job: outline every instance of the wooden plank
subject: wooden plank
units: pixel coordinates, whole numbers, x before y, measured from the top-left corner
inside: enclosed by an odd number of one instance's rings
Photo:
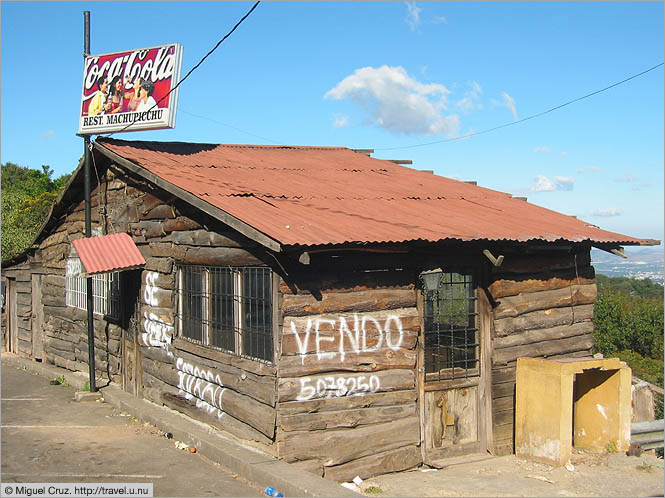
[[[318,431],[289,432],[280,451],[280,457],[288,462],[318,458],[322,459],[324,466],[331,466],[345,463],[363,457],[409,445],[417,445],[420,439],[418,418],[414,416],[379,424],[362,426],[351,429],[342,429]]]
[[[499,302],[498,306],[494,309],[494,318],[497,319],[508,317],[513,317],[538,310],[544,310],[567,306],[577,306],[587,304],[593,304],[597,296],[597,290],[595,284],[576,286],[556,290],[536,292],[514,296],[502,298]]]
[[[590,266],[591,261],[589,248],[576,253],[569,253],[561,251],[540,251],[534,254],[506,254],[503,262],[500,267],[491,267],[491,273],[503,276],[503,275],[516,273],[525,274],[532,274],[542,272],[544,268],[553,271],[573,269],[577,266],[578,270]]]
[[[221,351],[199,345],[179,338],[175,338],[173,344],[177,349],[188,352],[197,356],[235,367],[258,375],[275,377],[277,370],[275,366],[258,360],[254,360],[240,357]]]
[[[404,308],[387,311],[378,311],[364,315],[348,313],[302,317],[285,316],[284,320],[281,351],[284,356],[299,354],[322,352],[339,352],[343,351],[347,354],[354,354],[363,350],[375,348],[380,340],[380,347],[393,346],[412,350],[416,345],[421,319],[417,308]]]
[[[339,465],[324,468],[325,474],[325,478],[340,482],[346,482],[350,481],[357,475],[364,479],[383,474],[402,471],[415,467],[421,464],[423,460],[419,447],[412,445],[404,447],[382,452],[364,457]]]
[[[370,375],[356,372],[350,374],[346,373],[325,375],[317,375],[301,378],[279,378],[278,382],[279,402],[294,401],[309,401],[310,399],[327,398],[331,400],[335,398],[370,396],[373,388],[377,386],[375,392],[397,391],[414,388],[415,376],[413,369],[388,369],[375,372]],[[344,388],[338,387],[340,378],[344,380]],[[358,385],[368,385],[367,391]],[[369,377],[376,377],[375,381]]]
[[[511,366],[509,367],[504,367],[496,368],[492,369],[492,374],[493,384],[498,384],[508,382],[515,383],[516,371],[516,366]]]
[[[492,406],[493,412],[508,410],[513,410],[515,405],[515,399],[512,395],[510,396],[493,398],[492,402]]]
[[[298,294],[303,293],[317,295],[329,292],[339,293],[386,289],[416,290],[417,273],[412,270],[397,269],[390,271],[330,271],[330,269],[323,269],[317,273],[297,271],[291,273],[280,282],[280,291],[284,294]],[[338,264],[333,268],[340,268]]]
[[[363,352],[346,354],[343,362],[341,358],[341,354],[333,352],[320,354],[312,354],[281,357],[279,364],[280,377],[295,377],[308,376],[325,372],[341,371],[364,372],[374,372],[387,368],[394,369],[415,368],[416,352],[400,348],[396,350],[384,347],[375,352]]]
[[[562,339],[546,341],[511,347],[495,350],[493,354],[493,362],[498,365],[507,363],[515,360],[520,357],[551,357],[555,355],[565,355],[572,352],[591,349],[593,345],[593,336],[589,334],[575,336]]]
[[[415,402],[407,405],[371,407],[372,408],[344,409],[337,411],[328,411],[316,413],[304,413],[284,416],[280,413],[277,419],[279,428],[287,432],[291,431],[324,430],[342,428],[350,428],[389,421],[416,415],[416,407]]]
[[[491,305],[489,297],[484,289],[478,288],[476,291],[478,298],[478,306],[480,329],[479,329],[481,345],[480,351],[481,369],[481,377],[479,385],[479,429],[481,451],[485,452],[493,445],[492,424],[491,422],[492,410],[491,402],[492,398],[492,393],[493,373],[491,367],[492,340],[494,323],[492,314]]]
[[[285,294],[283,299],[282,312],[288,316],[300,316],[313,314],[351,312],[365,312],[401,308],[416,308],[416,295],[414,290],[406,289],[373,289],[360,291],[339,293],[333,292],[328,292],[315,296],[308,294]]]
[[[494,425],[493,428],[496,440],[499,441],[509,439],[512,441],[513,437],[514,430],[512,422],[506,424],[498,425]]]
[[[119,165],[138,175],[168,192],[174,195],[226,224],[251,239],[276,252],[281,252],[281,247],[280,243],[262,233],[236,218],[204,201],[196,196],[160,178],[152,173],[104,147],[103,144],[95,142],[94,147]]]
[[[553,290],[568,287],[571,285],[590,284],[595,283],[595,272],[592,266],[579,268],[579,271],[572,270],[568,270],[561,272],[543,272],[534,274],[520,275],[509,275],[504,278],[497,278],[490,284],[488,289],[494,299],[526,293],[538,291]]]
[[[510,317],[494,320],[495,337],[502,337],[526,330],[548,328],[560,325],[571,325],[574,323],[592,320],[594,304],[587,304],[589,305],[573,306],[558,308],[554,308],[543,310],[538,310],[520,315],[515,317]]]
[[[296,401],[280,402],[278,406],[279,416],[286,416],[304,413],[322,413],[330,411],[336,411],[344,409],[351,409],[384,406],[391,406],[409,404],[416,401],[417,395],[414,390],[403,390],[399,391],[392,391],[372,393],[364,396],[354,396],[312,399],[307,401]]]
[[[198,264],[212,266],[246,266],[263,265],[266,263],[245,249],[240,248],[193,246],[187,246],[184,257],[183,262],[187,264]]]
[[[549,341],[587,334],[593,334],[594,329],[594,325],[592,321],[587,321],[566,325],[561,325],[549,328],[526,330],[503,337],[498,337],[494,339],[494,349],[499,350],[504,348],[534,343],[538,342]]]
[[[246,247],[255,245],[254,242],[229,232],[219,233],[202,229],[197,230],[192,230],[173,232],[170,239],[175,244],[223,247],[236,247],[234,248]]]
[[[513,443],[511,438],[507,440],[503,440],[495,442],[492,452],[492,455],[497,456],[505,456],[510,455],[514,453],[513,448]]]
[[[515,392],[515,382],[504,382],[506,383],[494,384],[492,387],[492,395],[497,398],[501,397],[510,396],[514,396]]]

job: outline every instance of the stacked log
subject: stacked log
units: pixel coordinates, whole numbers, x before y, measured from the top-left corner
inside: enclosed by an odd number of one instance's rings
[[[506,255],[503,265],[494,269],[490,279],[489,291],[494,302],[492,336],[492,413],[494,454],[509,454],[513,452],[515,379],[516,361],[518,357],[533,357],[552,358],[589,356],[593,345],[593,306],[597,293],[594,270],[590,263],[590,253],[588,249],[573,251],[552,251],[547,253]]]
[[[279,359],[277,435],[279,457],[327,478],[346,482],[359,474],[362,478],[412,467],[422,462],[415,374],[417,337],[420,329],[420,317],[416,305],[416,292],[410,272],[350,272],[292,275],[280,286],[282,293],[281,353]]]

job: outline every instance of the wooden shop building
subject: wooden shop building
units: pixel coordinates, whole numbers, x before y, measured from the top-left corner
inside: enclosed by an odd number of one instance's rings
[[[95,361],[99,387],[110,381],[138,396],[206,422],[303,469],[338,481],[396,471],[470,452],[513,453],[515,369],[517,357],[583,357],[591,355],[596,285],[590,259],[591,246],[617,252],[621,246],[658,243],[605,231],[581,220],[530,204],[522,198],[424,172],[346,148],[142,142],[99,138],[93,145],[92,219],[96,245],[84,237],[83,166],[77,168],[37,236],[33,249],[2,266],[7,288],[5,350],[77,371],[88,372],[85,275],[94,275]]]

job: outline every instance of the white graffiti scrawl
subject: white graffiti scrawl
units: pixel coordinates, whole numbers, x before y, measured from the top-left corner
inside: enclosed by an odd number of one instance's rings
[[[178,373],[178,388],[180,392],[185,394],[186,399],[196,398],[196,407],[205,409],[208,413],[217,415],[218,419],[221,419],[224,413],[222,410],[222,398],[226,388],[222,387],[222,383],[219,375],[215,375],[212,371],[201,368],[183,360],[181,357],[176,360],[176,369]]]
[[[171,343],[174,331],[174,327],[172,323],[168,322],[156,314],[150,311],[144,311],[143,316],[143,332],[141,336],[143,344],[161,348],[167,351],[168,355],[172,358],[172,353],[168,350]],[[151,271],[146,274],[146,283],[143,296],[145,303],[150,306],[157,306],[158,302],[156,294],[157,290],[156,281],[158,277],[158,273]]]
[[[379,351],[385,340],[385,346],[393,350],[400,348],[403,342],[404,332],[400,318],[395,315],[391,315],[386,318],[383,324],[370,315],[359,316],[354,314],[353,325],[349,323],[345,317],[341,316],[336,319],[308,319],[304,331],[298,331],[295,322],[291,320],[291,333],[295,336],[303,365],[313,327],[313,330],[317,359],[335,358],[338,353],[342,362],[348,352],[359,354]],[[338,340],[337,351],[322,351],[322,343],[333,343]],[[377,343],[370,347],[366,344],[368,333],[378,337]],[[328,330],[332,329],[339,333],[331,335],[321,335],[322,325]],[[345,347],[345,341],[348,341],[349,347]]]

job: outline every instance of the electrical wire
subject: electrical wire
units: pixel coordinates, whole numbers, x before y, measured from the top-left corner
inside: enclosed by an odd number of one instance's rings
[[[224,37],[220,39],[214,47],[194,66],[187,73],[172,89],[150,108],[147,112],[151,111],[174,91],[216,50],[241,24],[255,9],[260,4],[260,0],[255,2],[248,12],[244,15]],[[135,122],[132,122],[123,128],[108,134],[103,134],[101,135],[109,137],[115,133],[124,132]]]
[[[536,114],[508,123],[503,124],[492,128],[455,137],[436,141],[412,145],[386,148],[375,148],[374,151],[386,151],[421,147],[454,141],[464,139],[494,131],[511,126],[539,117],[577,102],[603,92],[634,79],[658,68],[664,65],[665,63],[660,63],[646,70],[603,88],[585,95],[566,102]]]
[[[237,131],[256,138],[269,142],[273,144],[278,144],[279,142],[246,131],[231,125],[219,121],[212,118],[200,115],[195,114],[181,108],[179,108],[178,111],[197,118],[207,120],[212,122],[218,124],[231,128]]]

